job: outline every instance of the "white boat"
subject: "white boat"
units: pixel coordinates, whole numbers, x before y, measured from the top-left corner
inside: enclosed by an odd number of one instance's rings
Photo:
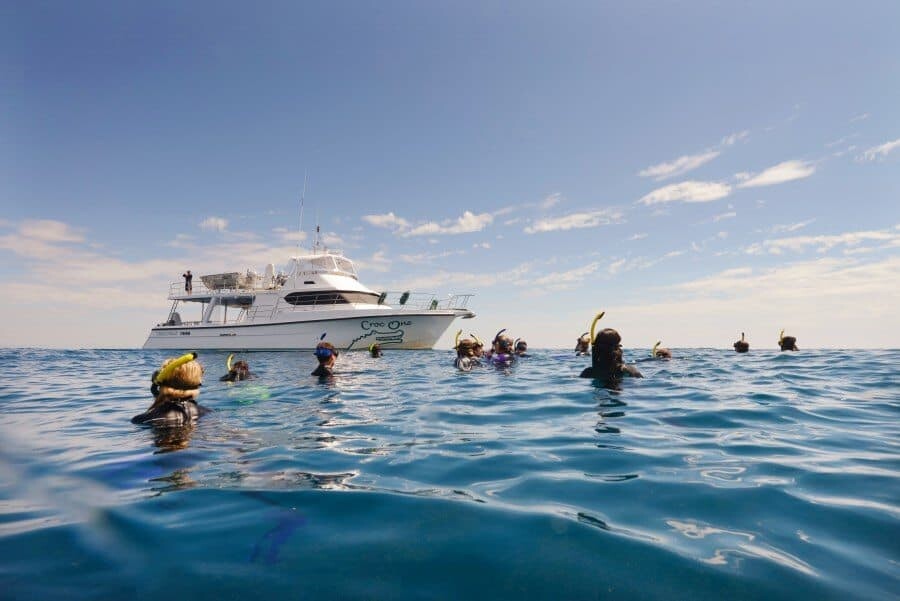
[[[315,348],[322,335],[339,350],[366,349],[376,341],[385,349],[431,349],[457,318],[467,319],[476,316],[467,307],[472,294],[454,294],[442,299],[430,294],[377,292],[360,283],[354,263],[339,252],[321,252],[315,247],[310,254],[292,257],[284,273],[276,273],[273,265],[267,266],[264,274],[233,272],[200,276],[201,283],[188,294],[182,282],[171,283],[168,298],[172,303],[167,320],[152,328],[143,349],[299,350]],[[187,320],[188,311],[196,311],[197,320]]]

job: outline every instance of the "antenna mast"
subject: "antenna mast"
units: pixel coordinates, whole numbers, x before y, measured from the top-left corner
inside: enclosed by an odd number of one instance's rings
[[[305,194],[307,189],[308,179],[308,169],[305,171],[303,191],[300,200],[299,215],[298,245],[299,248],[302,248],[302,233],[303,211],[304,206]]]

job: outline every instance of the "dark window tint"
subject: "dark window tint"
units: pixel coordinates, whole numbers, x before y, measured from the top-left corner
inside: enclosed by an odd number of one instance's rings
[[[378,298],[377,294],[357,292],[293,292],[285,296],[284,299],[287,303],[294,305],[310,305],[360,303],[377,303]]]

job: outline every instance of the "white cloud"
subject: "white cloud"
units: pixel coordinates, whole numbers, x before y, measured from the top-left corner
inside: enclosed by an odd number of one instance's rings
[[[473,244],[473,248],[490,249],[492,245],[488,242],[483,242],[481,243],[477,243]]]
[[[27,238],[53,243],[56,242],[80,242],[84,241],[84,236],[66,223],[53,220],[26,220],[21,225],[19,230],[21,235]]]
[[[532,280],[532,286],[537,289],[550,290],[560,290],[572,288],[574,284],[583,281],[584,279],[598,270],[600,265],[597,261],[568,271],[551,273],[539,277]]]
[[[816,171],[815,163],[796,160],[789,160],[769,168],[756,175],[750,175],[745,173],[735,174],[736,179],[742,180],[737,187],[744,188],[774,185],[805,178],[810,176]]]
[[[715,215],[712,219],[713,222],[718,222],[722,220],[727,219],[733,218],[737,216],[737,213],[734,211],[731,211],[717,215]]]
[[[544,198],[541,202],[539,206],[543,209],[548,209],[560,203],[562,197],[561,193],[553,193]]]
[[[301,242],[306,240],[307,236],[306,232],[291,230],[281,227],[273,228],[273,232],[278,235],[281,240],[287,242]]]
[[[749,135],[749,130],[742,130],[744,131],[737,132],[724,137],[722,139],[720,143],[723,146],[729,146],[733,145],[739,141],[745,140]]]
[[[665,163],[661,163],[641,170],[638,175],[642,177],[653,177],[658,181],[678,176],[695,169],[716,158],[721,153],[718,151],[708,151],[700,154],[681,156],[673,161]]]
[[[413,228],[407,232],[403,233],[404,236],[434,235],[443,234],[457,234],[477,232],[482,230],[488,225],[493,222],[494,216],[488,213],[474,214],[469,211],[465,211],[462,216],[453,221],[446,221],[441,224],[434,222],[427,222]]]
[[[390,229],[405,229],[410,226],[409,222],[402,218],[396,216],[393,212],[381,215],[365,215],[361,218],[372,226]]]
[[[855,116],[851,118],[849,122],[851,123],[861,121],[869,118],[870,114],[866,112]]]
[[[788,233],[796,231],[801,229],[814,222],[816,220],[813,218],[808,220],[791,224],[777,225],[773,226],[769,231],[772,233]]]
[[[878,146],[867,149],[857,160],[862,161],[872,161],[883,158],[896,149],[900,147],[900,137],[898,139],[884,143]]]
[[[634,241],[643,239],[648,237],[648,233],[636,233],[628,238],[627,240],[630,241]]]
[[[675,184],[671,184],[655,190],[641,198],[638,203],[649,205],[678,201],[691,202],[707,202],[717,200],[728,196],[731,191],[731,186],[725,183],[716,182],[686,181]]]
[[[752,255],[760,255],[765,254],[780,255],[786,252],[801,252],[811,247],[815,248],[817,252],[824,253],[838,246],[843,246],[854,248],[867,241],[883,242],[893,245],[900,239],[900,235],[888,230],[881,230],[877,231],[868,231],[850,232],[834,235],[800,236],[768,240],[746,247],[745,252]]]
[[[199,227],[204,230],[223,232],[227,230],[228,222],[226,219],[218,217],[209,217],[200,222]]]
[[[564,216],[540,219],[535,221],[529,226],[525,228],[524,232],[530,234],[573,229],[589,228],[622,222],[623,214],[620,210],[612,209],[600,209],[593,211],[569,214]]]

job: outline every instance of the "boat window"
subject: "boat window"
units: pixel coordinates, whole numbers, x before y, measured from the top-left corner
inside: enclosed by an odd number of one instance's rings
[[[353,263],[348,260],[343,258],[335,257],[335,261],[339,270],[343,271],[347,273],[355,275],[356,274]]]
[[[329,271],[334,271],[334,265],[331,257],[323,256],[325,257],[315,257],[310,260],[310,262],[314,269],[317,269]]]
[[[294,292],[287,294],[284,298],[285,302],[294,305],[324,305],[357,303],[377,303],[378,295],[373,293],[357,292],[330,292]]]

